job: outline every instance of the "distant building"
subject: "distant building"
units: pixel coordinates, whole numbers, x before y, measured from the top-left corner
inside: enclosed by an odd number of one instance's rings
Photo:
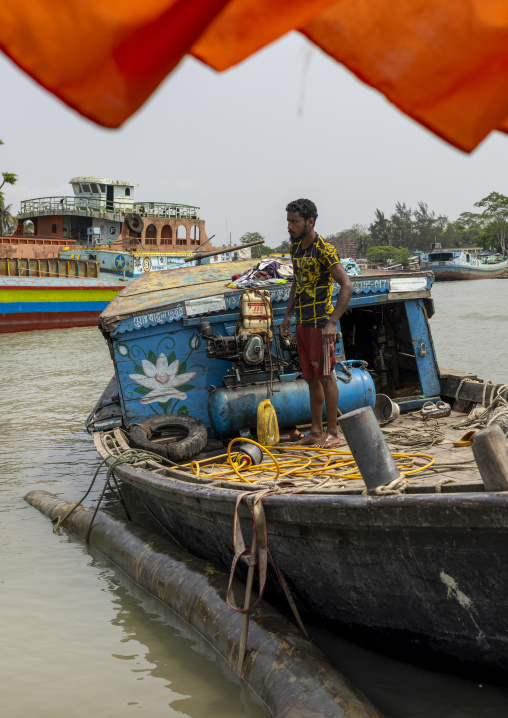
[[[343,258],[346,258],[350,257],[356,260],[358,256],[358,248],[357,241],[353,239],[344,239],[334,239],[332,242],[333,246],[337,249],[339,256]]]

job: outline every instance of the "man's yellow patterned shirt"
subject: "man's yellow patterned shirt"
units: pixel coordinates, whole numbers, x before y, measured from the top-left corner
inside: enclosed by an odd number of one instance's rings
[[[296,323],[317,328],[324,328],[334,308],[331,300],[334,281],[329,271],[331,267],[340,261],[337,251],[331,244],[323,240],[321,236],[316,234],[315,239],[311,245],[304,250],[300,239],[292,241],[290,250],[294,271],[294,280],[296,285],[295,302],[295,311]]]

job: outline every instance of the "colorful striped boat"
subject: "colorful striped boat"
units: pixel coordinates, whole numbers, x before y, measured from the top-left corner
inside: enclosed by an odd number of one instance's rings
[[[113,279],[89,278],[53,278],[2,276],[0,280],[0,333],[97,325],[99,316],[109,303],[125,286],[126,282]]]

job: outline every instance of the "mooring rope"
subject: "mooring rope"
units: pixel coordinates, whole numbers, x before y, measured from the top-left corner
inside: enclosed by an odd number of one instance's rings
[[[53,530],[56,534],[60,526],[83,502],[89,494],[98,476],[101,469],[111,457],[113,460],[108,469],[102,491],[93,513],[87,533],[84,541],[88,543],[91,530],[98,511],[108,486],[116,497],[116,493],[110,482],[112,476],[116,485],[116,479],[113,472],[116,467],[122,464],[128,464],[132,465],[144,461],[156,461],[160,463],[164,463],[185,470],[185,468],[166,458],[152,452],[136,449],[123,449],[116,445],[110,435],[106,434],[101,437],[101,442],[104,449],[108,456],[101,461],[95,472],[91,482],[87,490],[80,500],[62,517],[58,516],[53,521]],[[122,503],[128,516],[128,513],[122,499]],[[106,440],[111,439],[108,446]]]
[[[499,419],[504,416],[508,416],[508,384],[501,384],[492,388],[489,403],[486,402],[486,384],[484,390],[482,400],[482,405],[476,405],[471,411],[466,419],[453,426],[454,429],[469,427],[470,428],[484,428],[495,422],[499,422]]]

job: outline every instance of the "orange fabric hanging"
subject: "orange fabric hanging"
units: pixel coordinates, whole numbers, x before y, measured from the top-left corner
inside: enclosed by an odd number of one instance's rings
[[[336,4],[336,0],[231,0],[226,7],[210,25],[208,29],[192,48],[192,54],[215,69],[221,71],[239,63],[260,49],[294,29],[301,27],[324,9]]]
[[[299,29],[318,46],[388,98],[404,112],[462,150],[471,151],[492,129],[508,130],[508,6],[505,0],[302,0],[78,0],[17,0],[0,4],[0,48],[38,82],[82,114],[100,124],[116,128],[136,111],[187,52],[220,71],[231,67],[290,30]]]
[[[229,0],[12,0],[0,4],[0,48],[16,63],[43,86],[86,117],[104,126],[118,127],[142,105],[166,76],[172,71],[213,19]]]
[[[508,4],[503,0],[389,0],[342,0],[307,23],[303,30],[305,35],[367,83],[380,91],[401,110],[452,144],[465,151],[471,151],[494,129],[506,130],[508,125]]]

